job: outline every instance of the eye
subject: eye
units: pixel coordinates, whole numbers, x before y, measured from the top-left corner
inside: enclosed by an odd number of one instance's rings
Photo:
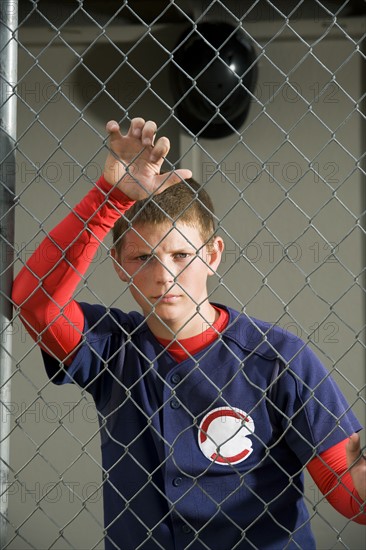
[[[138,256],[136,259],[142,263],[148,262],[151,259],[152,255],[150,254],[145,254]]]
[[[187,259],[190,255],[189,253],[179,252],[181,253],[177,253],[173,256],[177,259]]]

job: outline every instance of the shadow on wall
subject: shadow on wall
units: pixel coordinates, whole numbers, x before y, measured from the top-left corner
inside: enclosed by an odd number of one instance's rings
[[[92,46],[83,57],[83,64],[78,64],[70,76],[75,90],[74,98],[77,108],[81,110],[87,119],[89,115],[104,123],[110,119],[121,121],[138,116],[148,119],[152,118],[157,122],[160,132],[168,136],[171,142],[169,161],[175,165],[179,158],[179,126],[172,113],[173,98],[169,82],[169,53],[176,39],[176,28],[167,28],[162,31],[146,34],[140,40],[112,44],[107,42],[99,42]],[[123,130],[128,128],[128,120],[122,124]]]

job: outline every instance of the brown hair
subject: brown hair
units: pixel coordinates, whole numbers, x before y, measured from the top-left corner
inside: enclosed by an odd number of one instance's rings
[[[162,192],[146,199],[136,201],[128,211],[118,219],[113,228],[113,245],[117,252],[120,252],[123,242],[123,235],[133,226],[148,224],[159,224],[181,222],[193,227],[197,227],[204,243],[210,245],[213,239],[215,231],[214,210],[212,200],[206,191],[192,178],[183,182],[183,181],[169,187]]]

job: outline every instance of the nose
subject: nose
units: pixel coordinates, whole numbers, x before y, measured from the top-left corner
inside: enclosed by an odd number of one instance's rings
[[[175,279],[174,267],[171,263],[166,260],[160,260],[156,258],[154,261],[154,276],[155,282],[161,284],[174,283]]]

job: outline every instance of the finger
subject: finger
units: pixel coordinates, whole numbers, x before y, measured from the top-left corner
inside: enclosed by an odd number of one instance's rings
[[[162,137],[157,140],[157,141],[151,151],[150,156],[150,160],[153,162],[157,162],[167,156],[168,153],[170,149],[170,142],[168,138],[166,137]]]
[[[109,142],[112,147],[113,142],[117,142],[123,138],[123,137],[120,131],[120,127],[117,121],[112,120],[107,123],[106,128],[106,129],[109,134]]]
[[[152,145],[153,147],[154,143],[154,140],[157,129],[157,124],[153,121],[147,121],[144,125],[142,129],[142,135],[141,137],[143,145],[147,146]]]
[[[136,117],[131,120],[130,127],[128,131],[128,135],[140,139],[142,134],[142,130],[145,124],[145,120],[144,119],[140,117]]]
[[[117,122],[114,120],[110,120],[106,125],[106,131],[110,134],[117,132],[119,132],[120,128],[118,122]]]

